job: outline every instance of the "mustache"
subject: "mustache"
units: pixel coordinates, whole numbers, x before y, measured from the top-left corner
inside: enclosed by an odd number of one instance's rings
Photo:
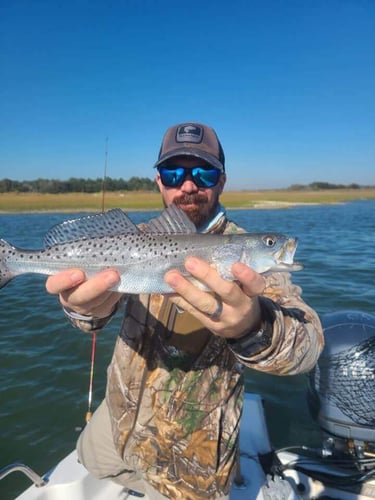
[[[184,194],[180,196],[175,197],[173,201],[177,205],[189,205],[194,204],[198,205],[207,203],[208,199],[208,197],[204,194],[200,193],[197,193],[193,194]]]

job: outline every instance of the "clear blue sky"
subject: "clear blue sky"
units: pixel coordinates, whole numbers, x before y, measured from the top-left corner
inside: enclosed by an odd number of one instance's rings
[[[221,139],[227,157],[228,189],[287,187],[295,183],[305,184],[318,180],[339,183],[375,184],[375,2],[371,0],[208,0],[201,1],[141,0],[106,1],[2,0],[0,7],[0,176],[18,180],[39,178],[102,177],[104,169],[106,137],[108,141],[107,175],[114,178],[153,177],[152,165],[156,159],[163,133],[170,125],[184,121],[199,121],[213,126]]]

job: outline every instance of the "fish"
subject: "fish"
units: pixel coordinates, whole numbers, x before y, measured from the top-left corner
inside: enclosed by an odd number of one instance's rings
[[[112,289],[125,294],[167,294],[174,291],[164,280],[164,275],[168,270],[177,269],[192,282],[201,288],[206,289],[205,285],[194,278],[185,270],[184,263],[187,257],[195,256],[209,263],[224,279],[234,280],[231,270],[232,263],[243,262],[259,273],[265,273],[269,271],[294,271],[302,268],[301,264],[293,262],[298,240],[279,233],[249,233],[221,234],[199,233],[184,211],[172,204],[159,215],[140,227],[133,223],[125,212],[117,208],[105,212],[65,221],[52,227],[45,235],[43,248],[39,250],[28,250],[15,247],[0,238],[0,289],[18,275],[29,273],[53,275],[64,269],[73,268],[82,268],[88,278],[107,268],[115,268],[120,276],[120,282]]]

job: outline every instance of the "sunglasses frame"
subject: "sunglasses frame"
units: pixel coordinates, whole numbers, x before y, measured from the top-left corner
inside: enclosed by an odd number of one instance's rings
[[[159,165],[157,169],[159,173],[161,182],[162,182],[163,186],[168,187],[177,188],[181,187],[189,175],[194,183],[197,187],[202,188],[210,189],[216,186],[218,183],[222,172],[216,167],[209,165],[198,165],[194,167],[186,167],[179,165]],[[169,183],[164,182],[163,177],[163,173],[166,171],[174,171],[177,177],[177,170],[182,168],[183,173],[177,183]],[[202,172],[206,171],[215,172],[217,177],[213,184],[212,181],[208,181],[208,184],[202,183],[201,176]]]

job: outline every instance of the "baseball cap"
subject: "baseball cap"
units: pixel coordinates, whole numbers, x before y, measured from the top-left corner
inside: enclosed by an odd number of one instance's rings
[[[199,158],[209,163],[223,172],[225,171],[225,157],[222,147],[214,129],[206,125],[191,122],[171,126],[166,132],[164,136],[157,161],[153,167],[157,167],[167,160],[176,156],[191,156]]]

